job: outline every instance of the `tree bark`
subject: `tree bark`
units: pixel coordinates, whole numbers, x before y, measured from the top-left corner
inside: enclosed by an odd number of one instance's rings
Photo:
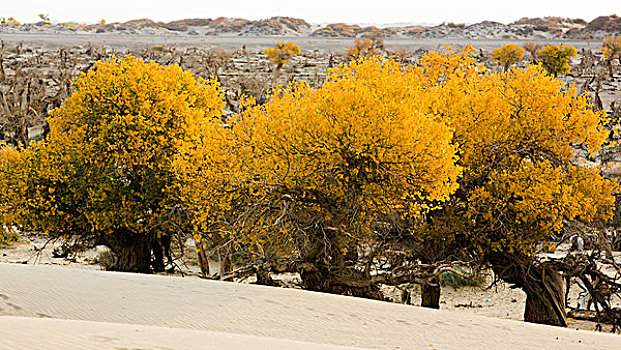
[[[152,264],[154,273],[155,272],[164,272],[165,268],[164,261],[164,250],[162,246],[158,241],[157,239],[153,241],[152,247],[153,255],[153,259]]]
[[[201,269],[201,273],[203,278],[207,278],[207,277],[211,276],[209,266],[209,261],[205,250],[203,246],[203,243],[197,241],[196,244],[197,251],[200,269]]]
[[[505,281],[523,289],[527,296],[524,316],[524,320],[527,322],[557,326],[567,327],[566,304],[566,292],[564,279],[561,273],[546,265],[532,261],[527,257],[503,256],[496,256],[491,258],[494,272]]]
[[[257,281],[256,283],[260,285],[270,286],[274,286],[276,285],[272,279],[270,275],[269,271],[262,269],[258,269],[256,273]]]
[[[538,275],[535,280],[529,280],[524,287],[527,297],[524,318],[526,322],[558,326],[567,327],[565,296],[565,284],[561,274],[558,272],[544,267],[536,269],[532,272]]]
[[[114,262],[109,268],[109,270],[127,272],[151,273],[151,251],[152,245],[148,236],[140,234],[134,234],[125,232],[119,233],[115,232],[106,237],[106,243],[115,257]]]
[[[421,285],[421,296],[422,300],[421,302],[421,306],[430,308],[439,309],[440,293],[441,291],[439,283],[435,283],[431,284],[425,284]]]

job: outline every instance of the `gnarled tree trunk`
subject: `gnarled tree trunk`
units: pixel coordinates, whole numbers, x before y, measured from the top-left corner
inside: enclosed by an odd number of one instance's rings
[[[494,259],[494,271],[499,274],[499,277],[505,281],[523,289],[527,296],[524,317],[524,321],[534,323],[558,326],[567,327],[566,304],[566,292],[564,279],[561,273],[549,266],[533,262],[528,258],[521,259],[513,257],[510,259]]]
[[[109,247],[115,258],[113,264],[108,268],[109,270],[127,272],[151,273],[151,252],[152,244],[151,239],[147,235],[124,232],[120,233],[115,232],[110,234],[105,240],[107,246]]]
[[[378,286],[371,283],[369,274],[357,267],[358,257],[356,246],[348,247],[346,255],[334,248],[336,244],[329,245],[325,240],[319,240],[307,245],[301,256],[305,263],[299,264],[299,270],[304,287],[310,290],[335,294],[348,295],[378,300],[383,300],[384,296]]]
[[[201,273],[203,278],[211,277],[209,265],[209,261],[204,247],[202,242],[196,241],[195,245],[196,245],[199,263],[200,269],[201,269]]]
[[[441,291],[439,281],[435,281],[434,283],[426,284],[421,284],[421,306],[431,308],[439,309],[440,295]]]
[[[535,323],[567,327],[565,296],[565,283],[563,277],[559,272],[544,267],[542,268],[535,268],[532,272],[536,278],[527,280],[523,287],[527,297],[524,317],[525,321]]]
[[[377,285],[370,283],[370,278],[362,271],[358,270],[352,266],[348,266],[329,269],[325,266],[319,264],[305,263],[300,270],[301,279],[305,288],[309,290],[334,294],[348,295],[376,300],[384,300],[383,294]]]

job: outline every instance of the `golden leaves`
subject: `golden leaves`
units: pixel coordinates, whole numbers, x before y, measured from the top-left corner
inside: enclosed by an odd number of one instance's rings
[[[511,65],[515,64],[523,59],[523,57],[525,50],[516,44],[507,44],[503,46],[492,51],[492,57],[502,65],[504,70],[507,71]]]
[[[621,36],[614,36],[610,37],[603,38],[603,45],[601,49],[605,60],[610,61],[614,59],[621,59]]]
[[[280,42],[275,43],[276,48],[268,48],[265,50],[265,54],[268,58],[268,60],[274,64],[279,68],[285,65],[290,58],[295,56],[300,55],[301,51],[299,45],[297,45],[292,42],[286,42],[284,43]]]
[[[179,201],[178,186],[173,168],[173,161],[184,141],[195,138],[194,132],[203,121],[219,118],[224,104],[218,83],[213,80],[196,79],[191,72],[182,70],[178,65],[164,66],[127,56],[98,62],[93,70],[78,77],[74,83],[75,90],[61,107],[50,112],[50,133],[46,140],[19,151],[19,162],[13,162],[25,173],[23,186],[20,190],[23,199],[18,199],[12,203],[12,210],[21,212],[19,222],[34,230],[43,230],[57,234],[65,232],[105,234],[119,229],[144,234],[148,233],[168,210]]]
[[[557,46],[547,45],[540,49],[539,54],[543,66],[549,74],[556,76],[559,74],[566,74],[570,72],[569,60],[576,56],[577,52],[574,46],[556,45]]]

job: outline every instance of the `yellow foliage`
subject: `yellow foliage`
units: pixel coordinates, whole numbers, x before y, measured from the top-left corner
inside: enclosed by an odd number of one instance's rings
[[[186,200],[196,213],[206,213],[197,220],[197,226],[220,232],[226,231],[238,242],[272,248],[284,253],[312,254],[306,251],[323,244],[330,255],[344,254],[350,245],[371,239],[374,224],[394,216],[418,219],[431,208],[440,205],[457,189],[457,178],[461,170],[455,163],[456,146],[451,143],[452,133],[448,127],[424,114],[421,109],[422,76],[392,60],[383,61],[373,58],[331,70],[323,86],[314,89],[304,82],[284,87],[267,104],[250,108],[224,128],[214,124],[204,124],[201,132],[204,137],[198,146],[188,145],[187,152],[179,162],[180,172],[184,177]],[[221,223],[228,223],[227,230],[222,229]]]
[[[549,74],[556,76],[559,74],[567,74],[570,70],[569,60],[578,54],[574,46],[556,45],[557,46],[550,45],[544,46],[539,52],[542,64]]]
[[[268,56],[268,60],[277,66],[277,68],[280,68],[286,64],[287,60],[297,55],[300,55],[301,53],[300,47],[292,42],[281,43],[280,41],[275,44],[276,48],[267,48],[265,51],[265,55]]]
[[[219,117],[224,104],[217,82],[198,79],[177,65],[167,67],[128,56],[97,63],[94,69],[78,77],[74,83],[74,91],[61,107],[51,111],[48,120],[50,132],[46,140],[19,151],[5,150],[10,156],[0,175],[0,180],[14,185],[1,198],[10,204],[4,207],[9,214],[5,219],[26,229],[47,232],[54,235],[75,234],[106,239],[152,237],[166,233],[170,228],[162,224],[172,206],[178,204],[178,194],[172,163],[182,141],[194,137],[192,133],[198,125]]]
[[[447,102],[431,105],[429,110],[442,116],[455,130],[454,142],[460,145],[459,163],[464,170],[460,188],[461,197],[442,212],[429,214],[435,224],[421,229],[429,234],[449,239],[457,234],[467,237],[476,250],[483,252],[499,251],[528,254],[534,250],[536,245],[563,226],[563,220],[579,219],[585,222],[610,219],[614,205],[614,195],[617,185],[602,176],[599,168],[582,168],[573,164],[573,144],[579,144],[594,152],[600,150],[608,136],[602,126],[606,123],[606,113],[593,111],[585,95],[578,95],[576,89],[544,73],[539,66],[530,66],[523,70],[476,75],[464,72],[463,77],[455,77],[438,86],[444,96],[439,100]]]
[[[563,220],[597,221],[611,218],[617,185],[602,176],[600,167],[585,168],[574,164],[574,145],[580,145],[592,153],[601,150],[607,138],[605,112],[594,111],[587,97],[535,66],[504,72],[489,72],[477,61],[471,46],[461,51],[431,52],[409,66],[391,59],[363,58],[330,70],[324,84],[316,89],[303,81],[280,88],[263,106],[248,98],[240,100],[241,113],[222,120],[223,96],[215,80],[204,81],[175,65],[166,68],[130,57],[102,62],[75,81],[75,91],[63,106],[51,112],[49,138],[26,149],[3,148],[0,152],[0,213],[3,227],[14,225],[56,234],[79,233],[99,236],[130,233],[130,237],[168,233],[162,218],[180,203],[190,211],[195,238],[222,237],[248,249],[252,254],[331,260],[356,251],[356,245],[371,243],[388,225],[410,225],[411,230],[446,243],[461,239],[477,253],[504,252],[530,255],[547,237],[563,228]],[[541,48],[543,66],[553,75],[567,71],[568,58],[575,56],[575,48],[562,46]],[[296,44],[280,43],[265,52],[278,66],[300,51]],[[503,51],[523,53],[515,45]]]
[[[492,57],[502,65],[504,70],[507,71],[511,65],[515,64],[523,59],[523,57],[525,50],[521,47],[516,44],[507,44],[503,46],[492,51]]]
[[[564,219],[588,222],[610,219],[614,205],[615,184],[601,176],[600,168],[582,168],[573,164],[573,144],[580,144],[593,152],[601,148],[608,135],[602,128],[606,113],[593,111],[586,98],[535,66],[503,73],[490,72],[477,62],[472,47],[459,52],[430,52],[412,66],[403,66],[393,60],[367,59],[331,70],[323,86],[314,89],[304,83],[290,85],[278,93],[265,105],[251,107],[222,126],[218,123],[202,124],[197,144],[189,143],[176,163],[183,181],[184,200],[197,216],[194,224],[198,231],[226,236],[240,244],[255,246],[264,253],[268,246],[282,254],[308,254],[308,247],[322,246],[344,254],[361,242],[370,243],[378,223],[386,224],[397,218],[411,223],[417,232],[449,242],[462,236],[477,253],[498,251],[529,254],[552,233],[561,230]],[[458,196],[450,196],[457,188],[456,179],[462,170]],[[427,219],[424,225],[417,227],[423,214]]]
[[[20,212],[16,206],[19,202],[19,195],[25,186],[25,180],[24,182],[25,173],[19,164],[20,160],[20,154],[16,149],[8,145],[0,144],[0,245],[10,243],[11,232],[13,224],[20,216]]]
[[[614,37],[608,37],[604,38],[603,43],[602,52],[605,60],[621,59],[621,36]]]

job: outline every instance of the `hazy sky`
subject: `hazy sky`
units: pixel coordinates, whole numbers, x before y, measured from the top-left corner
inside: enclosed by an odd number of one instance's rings
[[[344,1],[328,0],[154,0],[147,1],[139,0],[1,0],[0,16],[13,17],[22,22],[33,22],[38,20],[37,14],[41,13],[48,14],[53,21],[67,21],[94,22],[104,18],[107,22],[120,21],[147,17],[159,21],[167,21],[186,18],[240,17],[250,19],[260,19],[276,16],[286,16],[302,18],[312,23],[336,22],[359,23],[392,23],[403,22],[426,23],[455,22],[475,23],[484,20],[491,20],[507,23],[526,16],[531,17],[549,16],[576,17],[590,20],[600,15],[609,15],[621,11],[621,0],[596,0],[592,1],[562,0],[481,0],[475,1],[461,0],[427,0],[423,1],[391,0],[348,0]]]

